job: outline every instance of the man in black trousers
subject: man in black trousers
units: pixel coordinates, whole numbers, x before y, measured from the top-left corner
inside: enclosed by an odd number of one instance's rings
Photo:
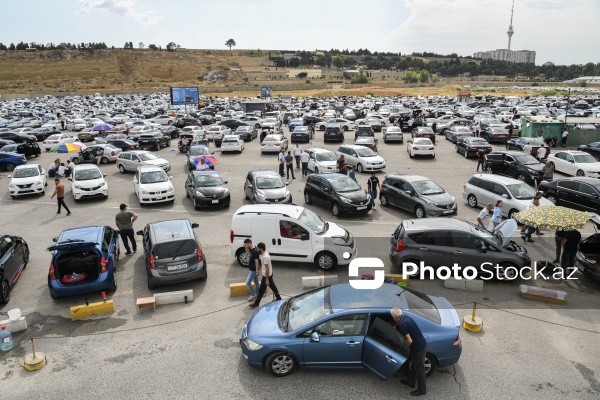
[[[420,329],[411,317],[407,315],[403,315],[402,310],[398,308],[391,308],[391,314],[396,324],[396,329],[406,340],[410,347],[410,351],[409,360],[411,361],[408,380],[401,380],[402,383],[412,388],[417,384],[417,389],[409,393],[413,396],[420,396],[426,394],[426,382],[425,361],[427,350],[426,341]]]
[[[261,242],[256,246],[260,254],[260,259],[262,267],[262,272],[261,270],[262,277],[259,290],[258,295],[256,299],[253,303],[248,306],[251,308],[255,308],[259,306],[260,302],[268,287],[270,287],[274,294],[277,300],[282,300],[275,283],[273,279],[273,271],[270,256],[266,249],[265,243]]]

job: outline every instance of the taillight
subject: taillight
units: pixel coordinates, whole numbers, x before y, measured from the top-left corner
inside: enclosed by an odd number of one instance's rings
[[[419,148],[417,147],[412,147],[413,150],[419,150]]]
[[[203,260],[203,253],[200,247],[197,247],[196,253],[198,257],[198,263],[201,263]]]
[[[460,333],[458,333],[456,338],[453,344],[455,346],[459,345],[461,341],[460,337]]]
[[[115,152],[113,151],[111,151],[111,156],[115,156]]]
[[[265,143],[261,143],[261,146],[265,146],[266,144]]]
[[[108,262],[103,256],[100,262],[101,268],[101,273],[109,272],[108,271]]]
[[[473,149],[474,151],[475,147],[474,146],[470,146],[469,149]]]
[[[57,279],[55,275],[55,268],[53,264],[51,264],[49,270],[49,276],[51,280],[55,280]]]
[[[435,150],[435,148],[434,147],[430,147],[429,150]]]
[[[468,184],[464,184],[463,187],[463,189],[466,189],[467,185]]]
[[[276,143],[273,145],[278,146],[282,145],[280,144],[282,143]]]
[[[230,230],[230,243],[233,243],[234,239],[234,232],[231,228]]]
[[[133,150],[135,149],[133,145],[130,145],[130,149]]]
[[[408,247],[402,242],[402,239],[400,239],[399,241],[398,239],[396,250],[394,251],[399,252],[400,252]]]
[[[151,254],[148,260],[150,269],[152,270],[156,270],[155,261],[155,256],[152,254]]]

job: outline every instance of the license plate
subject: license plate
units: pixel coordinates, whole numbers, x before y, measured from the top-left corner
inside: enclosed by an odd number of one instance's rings
[[[212,200],[212,204],[218,204],[219,202],[219,200]]]
[[[175,265],[167,266],[167,271],[172,271],[184,269],[187,269],[187,264],[177,264],[179,265]]]
[[[358,205],[357,210],[363,210],[367,208],[367,206],[359,206]]]

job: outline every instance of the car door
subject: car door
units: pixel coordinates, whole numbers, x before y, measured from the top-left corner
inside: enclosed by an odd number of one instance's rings
[[[579,182],[579,190],[580,194],[579,203],[584,211],[587,211],[597,213],[600,208],[600,194],[592,185],[583,182]]]
[[[263,215],[259,217],[252,218],[252,238],[253,243],[258,243],[262,242],[266,244],[267,249],[273,260],[281,260],[280,248],[279,243],[281,243],[278,219],[275,215]]]
[[[131,154],[131,159],[127,161],[128,163],[127,169],[130,170],[137,170],[138,166],[142,165],[141,164],[141,161],[138,155],[136,154]]]
[[[562,180],[557,182],[557,193],[560,205],[564,205],[568,207],[580,210],[582,209],[582,205],[580,203],[581,195],[580,197],[579,192],[580,182],[569,180]]]
[[[364,338],[362,360],[363,366],[381,379],[387,379],[396,373],[403,366],[407,359],[410,350],[408,345],[405,340],[396,329],[386,322],[379,318],[376,318],[369,328],[367,335]]]
[[[564,153],[565,158],[564,159],[563,167],[565,173],[575,176],[578,169],[574,162],[574,158],[572,154],[568,153]]]
[[[332,201],[332,187],[330,183],[325,179],[321,177],[316,177],[313,182],[314,182],[313,190],[315,191],[316,198],[318,203],[322,205],[329,206]]]
[[[310,231],[296,221],[286,217],[282,217],[279,221],[279,230],[280,236],[277,240],[277,244],[279,248],[279,255],[281,260],[296,262],[304,262],[308,260],[312,260],[313,249],[312,248],[312,239]]]
[[[345,155],[346,160],[346,164],[350,166],[355,166],[357,165],[359,161],[357,153],[355,149],[351,148],[347,148],[346,151],[346,157]]]
[[[317,166],[318,165],[316,159],[315,152],[310,150],[306,152],[308,152],[309,156],[308,168],[309,170],[314,172],[315,170],[315,166]],[[320,170],[322,169],[320,168],[319,168]]]
[[[519,166],[513,156],[506,154],[503,161],[499,166],[499,169],[497,173],[508,176],[512,177],[516,177],[519,173]]]
[[[402,179],[398,179],[398,184],[400,188],[397,192],[397,203],[398,207],[412,213],[414,210],[418,198],[416,194],[413,186],[408,182]]]
[[[401,183],[398,179],[387,177],[384,181],[384,185],[380,193],[387,195],[388,201],[391,205],[397,205],[398,203],[399,192],[401,189]]]
[[[485,241],[468,232],[455,230],[451,230],[450,232],[452,248],[451,260],[452,264],[457,264],[462,267],[471,266],[478,268],[483,262],[488,261],[485,254],[482,250],[482,247],[486,246],[486,252],[487,248]]]
[[[566,163],[566,153],[562,152],[557,152],[553,158],[551,159],[556,171],[562,172],[565,173],[567,172]]]
[[[448,230],[427,230],[407,234],[409,238],[418,244],[418,259],[423,261],[426,265],[435,266],[441,266],[448,265],[451,258],[452,248]]]
[[[195,181],[193,177],[193,173],[192,173],[188,175],[188,176],[185,183],[185,189],[187,194],[194,204],[195,190]]]
[[[362,368],[364,334],[367,318],[367,314],[360,314],[348,314],[340,316],[334,316],[302,333],[304,340],[303,349],[302,349],[305,366],[311,368]]]
[[[21,259],[15,257],[15,244],[13,240],[10,236],[6,235],[1,237],[0,238],[0,266],[4,271],[4,277],[12,284]]]

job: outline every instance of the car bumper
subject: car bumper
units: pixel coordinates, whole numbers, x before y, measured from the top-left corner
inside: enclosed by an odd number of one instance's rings
[[[231,147],[227,146],[223,147],[221,144],[221,152],[227,152],[231,151],[240,152],[243,150],[242,148],[238,146],[239,147]]]
[[[17,196],[33,194],[38,194],[44,191],[44,189],[45,189],[43,184],[40,184],[36,185],[32,185],[31,187],[27,188],[9,188],[9,194],[12,196]]]
[[[397,136],[393,136],[385,137],[384,135],[384,141],[391,142],[403,142],[403,137]]]
[[[451,208],[442,208],[428,205],[426,208],[426,214],[428,217],[451,216],[456,216],[457,214],[457,208],[458,208],[456,203],[455,202]]]
[[[156,195],[144,194],[140,194],[139,197],[139,201],[141,204],[158,203],[174,201],[175,197],[174,191],[173,193],[167,193]]]
[[[64,285],[57,280],[48,280],[48,285],[50,293],[53,297],[60,297],[85,294],[95,292],[110,290],[113,286],[113,281],[112,272],[108,272],[102,273],[96,281],[92,282],[75,283],[70,285]]]
[[[600,178],[600,172],[587,172],[586,170],[585,174],[587,177]]]
[[[72,191],[75,200],[79,200],[83,198],[100,197],[107,197],[108,195],[108,187],[105,185],[102,189],[88,191],[84,190],[76,189]]]
[[[205,197],[194,197],[194,203],[195,207],[200,208],[204,208],[221,207],[230,205],[230,195],[228,194],[219,198]]]
[[[280,199],[263,199],[256,197],[255,200],[256,204],[291,204],[292,202],[292,197],[291,195],[287,198],[282,200]]]
[[[161,275],[155,270],[151,270],[146,268],[147,271],[148,281],[155,286],[164,285],[175,283],[184,282],[193,280],[204,279],[207,277],[206,261],[205,259],[196,270],[177,274],[169,275]]]
[[[582,256],[578,253],[575,260],[575,267],[582,273],[589,278],[596,281],[596,282],[600,282],[600,265],[596,264],[592,264],[584,260]]]
[[[386,164],[384,162],[383,164],[377,165],[367,164],[363,164],[363,170],[366,171],[378,171],[382,170],[386,168]]]
[[[307,135],[297,135],[291,137],[291,142],[295,143],[296,142],[309,142],[310,140],[309,136]]]
[[[369,200],[368,202],[364,202],[366,203],[362,205],[354,204],[349,204],[342,202],[341,201],[340,206],[342,213],[347,214],[358,214],[365,213],[369,212],[372,208],[371,202]]]
[[[283,147],[279,147],[273,148],[275,147],[261,147],[261,153],[276,153],[280,152]]]

